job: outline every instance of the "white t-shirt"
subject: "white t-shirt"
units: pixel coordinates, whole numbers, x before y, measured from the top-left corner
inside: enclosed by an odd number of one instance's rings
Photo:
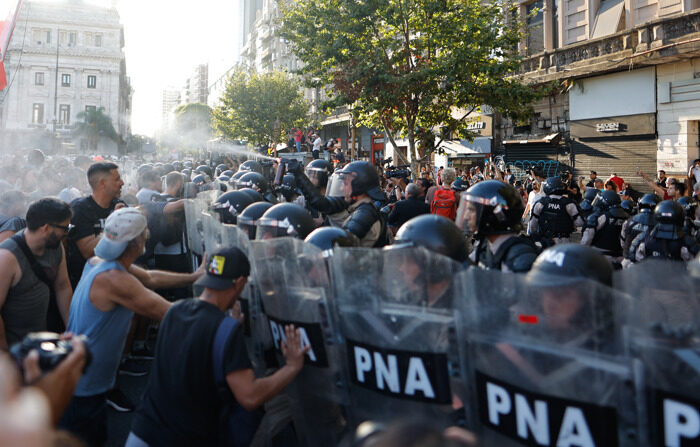
[[[692,169],[692,174],[694,175],[696,182],[696,183],[700,183],[700,167],[696,166]]]
[[[322,144],[322,139],[319,137],[317,137],[313,142],[313,150],[316,151],[320,151]]]
[[[537,192],[533,190],[529,192],[528,199],[528,204],[530,207],[530,211],[531,211],[535,204],[543,197],[544,197],[544,193],[541,191]]]

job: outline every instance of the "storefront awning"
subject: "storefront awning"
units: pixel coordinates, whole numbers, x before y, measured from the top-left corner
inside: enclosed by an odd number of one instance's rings
[[[440,145],[438,149],[443,148],[447,157],[487,157],[491,152],[491,137],[483,137],[481,138],[477,138],[472,142],[466,142],[452,141],[443,141]]]
[[[349,122],[351,117],[350,113],[342,113],[344,114],[328,116],[328,118],[321,122],[321,126],[327,126],[344,122]]]
[[[513,140],[504,140],[503,144],[507,145],[528,144],[554,144],[558,142],[561,135],[560,133],[556,133],[545,136],[544,138],[533,139]]]

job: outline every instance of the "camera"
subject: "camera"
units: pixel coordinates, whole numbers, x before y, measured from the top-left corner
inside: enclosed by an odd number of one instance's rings
[[[10,354],[16,362],[19,368],[23,371],[23,363],[25,359],[32,350],[37,350],[39,354],[39,369],[44,373],[51,371],[59,364],[74,350],[70,340],[61,340],[59,334],[51,332],[38,332],[28,334],[22,341],[12,346],[10,350]],[[86,351],[86,357],[85,370],[91,361],[91,356],[87,346],[87,337],[83,335],[75,336],[84,342]]]
[[[398,178],[405,179],[410,177],[411,173],[410,169],[408,169],[409,165],[403,165],[398,167],[392,166],[387,166],[385,169],[385,175],[387,179],[394,178]]]

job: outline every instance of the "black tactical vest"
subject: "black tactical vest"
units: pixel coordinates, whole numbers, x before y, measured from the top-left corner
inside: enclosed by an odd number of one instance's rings
[[[606,212],[606,223],[600,230],[596,230],[596,232],[592,242],[592,246],[604,250],[604,254],[610,256],[617,257],[622,255],[622,247],[620,243],[620,238],[622,227],[626,219],[617,218],[610,215],[610,213]]]
[[[545,197],[539,200],[542,206],[538,222],[538,230],[540,234],[548,238],[557,237],[569,237],[574,230],[574,223],[566,208],[569,203],[574,203],[566,197],[557,198]]]

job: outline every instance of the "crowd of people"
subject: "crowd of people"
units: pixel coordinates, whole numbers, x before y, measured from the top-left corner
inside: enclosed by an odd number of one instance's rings
[[[337,247],[383,248],[420,247],[466,270],[480,269],[527,275],[534,283],[553,276],[580,278],[611,288],[613,271],[631,267],[647,259],[700,263],[700,159],[693,162],[684,181],[666,178],[662,170],[654,181],[639,171],[652,192],[643,194],[615,174],[604,180],[591,170],[589,178],[574,179],[570,171],[546,179],[536,168],[517,178],[509,168],[488,162],[469,171],[443,167],[412,180],[410,171],[321,156],[323,141],[314,133],[296,129],[291,134],[296,152],[308,145],[314,157],[306,163],[290,158],[275,161],[239,160],[229,157],[136,164],[84,157],[47,157],[37,150],[8,161],[0,173],[0,349],[11,352],[16,362],[1,354],[3,414],[26,420],[22,424],[0,423],[0,441],[10,440],[8,445],[78,445],[103,446],[108,439],[107,411],[135,412],[126,446],[250,444],[263,417],[255,410],[275,401],[302,370],[311,347],[295,324],[282,324],[281,354],[285,365],[264,376],[257,375],[244,336],[240,298],[246,289],[254,260],[240,247],[225,247],[207,254],[191,246],[200,221],[187,221],[186,210],[193,200],[209,200],[209,211],[222,225],[235,225],[251,240],[264,241],[282,237],[301,239],[327,252]],[[357,434],[353,445],[478,445],[465,423],[454,423],[445,431],[419,424],[383,427],[370,441]],[[151,375],[142,402],[131,402],[116,385],[118,374]],[[428,272],[431,297],[423,297],[429,307],[459,307],[445,298],[450,276]],[[277,433],[276,443],[255,445],[296,445],[294,431]],[[152,359],[152,368],[143,370],[134,359]],[[222,430],[221,413],[236,426]],[[202,293],[194,300],[193,286]],[[19,346],[29,346],[20,356]],[[48,357],[59,358],[49,366]]]

